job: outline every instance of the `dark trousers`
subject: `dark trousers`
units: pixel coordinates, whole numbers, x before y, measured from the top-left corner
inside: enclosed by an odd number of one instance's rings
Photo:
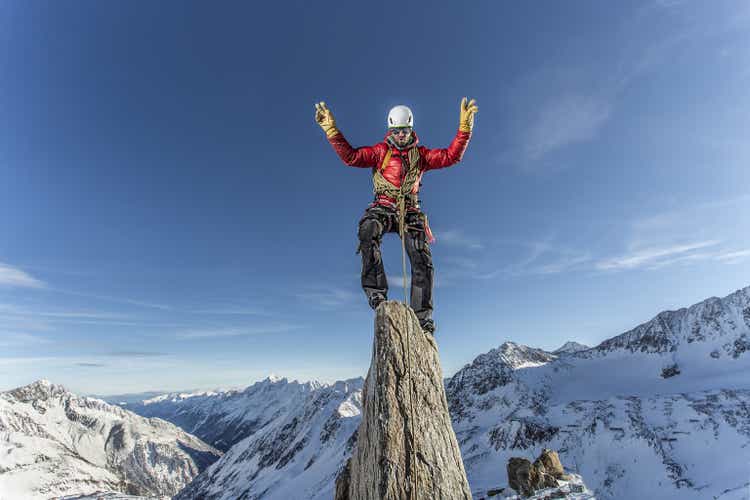
[[[361,285],[371,305],[377,296],[387,297],[388,287],[380,247],[383,234],[391,232],[399,233],[398,214],[396,210],[380,206],[374,206],[366,210],[359,223],[359,248],[362,258]],[[431,319],[433,308],[432,297],[433,277],[434,273],[431,252],[425,235],[424,216],[421,212],[406,212],[405,247],[411,266],[411,287],[410,304],[420,321]]]

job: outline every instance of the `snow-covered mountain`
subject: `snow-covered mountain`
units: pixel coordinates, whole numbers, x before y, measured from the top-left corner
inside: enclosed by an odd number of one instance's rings
[[[557,349],[551,353],[559,356],[562,355],[573,354],[582,351],[590,349],[590,347],[586,345],[573,341],[568,341]]]
[[[543,447],[557,450],[566,470],[579,474],[600,499],[656,498],[663,499],[746,499],[750,490],[746,467],[750,460],[750,329],[750,286],[721,299],[711,298],[685,309],[663,312],[642,325],[591,348],[569,342],[553,353],[509,342],[479,356],[446,381],[448,401],[472,490],[478,493],[507,485],[506,464],[511,455],[533,459]],[[359,420],[360,380],[356,383],[310,384],[292,404],[271,403],[263,407],[257,426],[182,492],[180,498],[316,499],[328,499],[332,497],[333,479],[352,449]],[[254,421],[257,401],[274,400],[269,396],[243,400],[217,394],[197,398],[185,397],[169,404],[203,409],[186,412],[202,416],[193,429],[200,434],[217,415],[234,415],[223,422]],[[256,385],[271,393],[288,391],[287,381],[267,380]],[[221,400],[237,405],[231,413],[221,409]],[[174,398],[162,398],[164,417],[169,419],[166,402]]]
[[[168,496],[176,494],[202,470],[219,458],[220,452],[168,422],[158,419],[147,419],[96,399],[76,396],[61,386],[42,380],[30,385],[0,394],[0,499],[46,499],[53,496],[89,494],[102,491],[119,492],[133,495]]]
[[[222,451],[226,451],[233,445],[263,428],[273,421],[289,413],[304,402],[311,394],[325,386],[317,381],[301,383],[272,375],[260,382],[254,384],[243,390],[234,390],[187,393],[171,393],[148,399],[138,403],[130,403],[126,408],[146,417],[158,417],[171,422]]]
[[[506,479],[503,466],[512,455],[530,458],[542,447],[558,450],[565,467],[581,475],[598,498],[721,499],[747,498],[750,485],[747,473],[750,456],[750,355],[745,352],[750,328],[750,286],[721,299],[711,298],[683,310],[662,312],[653,319],[594,348],[540,362],[540,355],[509,342],[460,370],[447,385],[448,397],[468,476],[473,488],[488,488]]]
[[[350,455],[355,441],[353,437],[360,422],[362,377],[330,384],[289,382],[285,379],[267,379],[248,388],[253,401],[262,402],[257,408],[250,406],[245,408],[244,420],[256,423],[257,427],[253,433],[233,446],[221,459],[195,479],[177,498],[182,499],[238,499],[275,498],[279,499],[316,498],[330,500],[333,496],[335,479],[339,470]]]

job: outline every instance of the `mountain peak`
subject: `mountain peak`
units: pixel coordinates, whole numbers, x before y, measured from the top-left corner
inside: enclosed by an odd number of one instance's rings
[[[750,287],[737,290],[723,298],[711,297],[686,308],[662,311],[650,320],[626,332],[606,340],[593,349],[599,353],[604,353],[614,350],[624,350],[632,352],[661,353],[674,352],[682,347],[696,343],[713,343],[721,350],[734,357],[747,350],[744,346],[746,337],[750,334]],[[742,344],[735,349],[732,342],[727,342],[731,337]]]
[[[11,390],[6,392],[21,402],[28,402],[36,400],[44,400],[61,395],[70,394],[68,390],[64,387],[53,383],[46,379],[40,379],[28,385]]]
[[[506,385],[514,379],[516,370],[536,367],[554,361],[556,356],[543,350],[510,341],[506,341],[498,347],[476,357],[471,363],[466,365],[452,377],[447,387],[448,392],[455,396],[462,391],[478,395],[484,394],[500,386]],[[460,410],[454,407],[452,411],[456,412]]]
[[[511,341],[506,341],[497,348],[490,351],[484,355],[480,355],[477,360],[483,356],[494,357],[498,357],[501,362],[513,369],[519,369],[527,366],[543,364],[553,360],[553,356],[541,349],[531,347]]]
[[[574,341],[567,341],[559,348],[551,352],[556,355],[571,354],[590,349],[590,346],[585,345]]]

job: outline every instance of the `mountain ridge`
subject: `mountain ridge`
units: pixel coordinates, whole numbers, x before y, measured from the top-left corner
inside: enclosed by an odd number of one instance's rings
[[[220,452],[165,420],[145,418],[99,399],[77,396],[63,386],[41,379],[30,384],[0,393],[0,490],[16,498],[46,498],[50,496],[93,493],[99,491],[116,491],[136,495],[174,495],[196,475],[219,457]]]

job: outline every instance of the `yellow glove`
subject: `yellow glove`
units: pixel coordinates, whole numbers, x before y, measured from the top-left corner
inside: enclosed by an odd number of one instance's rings
[[[461,102],[460,109],[460,113],[459,130],[465,132],[471,132],[474,124],[474,115],[478,112],[478,108],[475,102],[475,98],[470,100],[467,105],[467,97],[464,97]]]
[[[315,119],[322,129],[326,133],[327,137],[331,137],[339,132],[336,127],[335,120],[330,110],[329,110],[324,102],[315,103],[316,110]]]

